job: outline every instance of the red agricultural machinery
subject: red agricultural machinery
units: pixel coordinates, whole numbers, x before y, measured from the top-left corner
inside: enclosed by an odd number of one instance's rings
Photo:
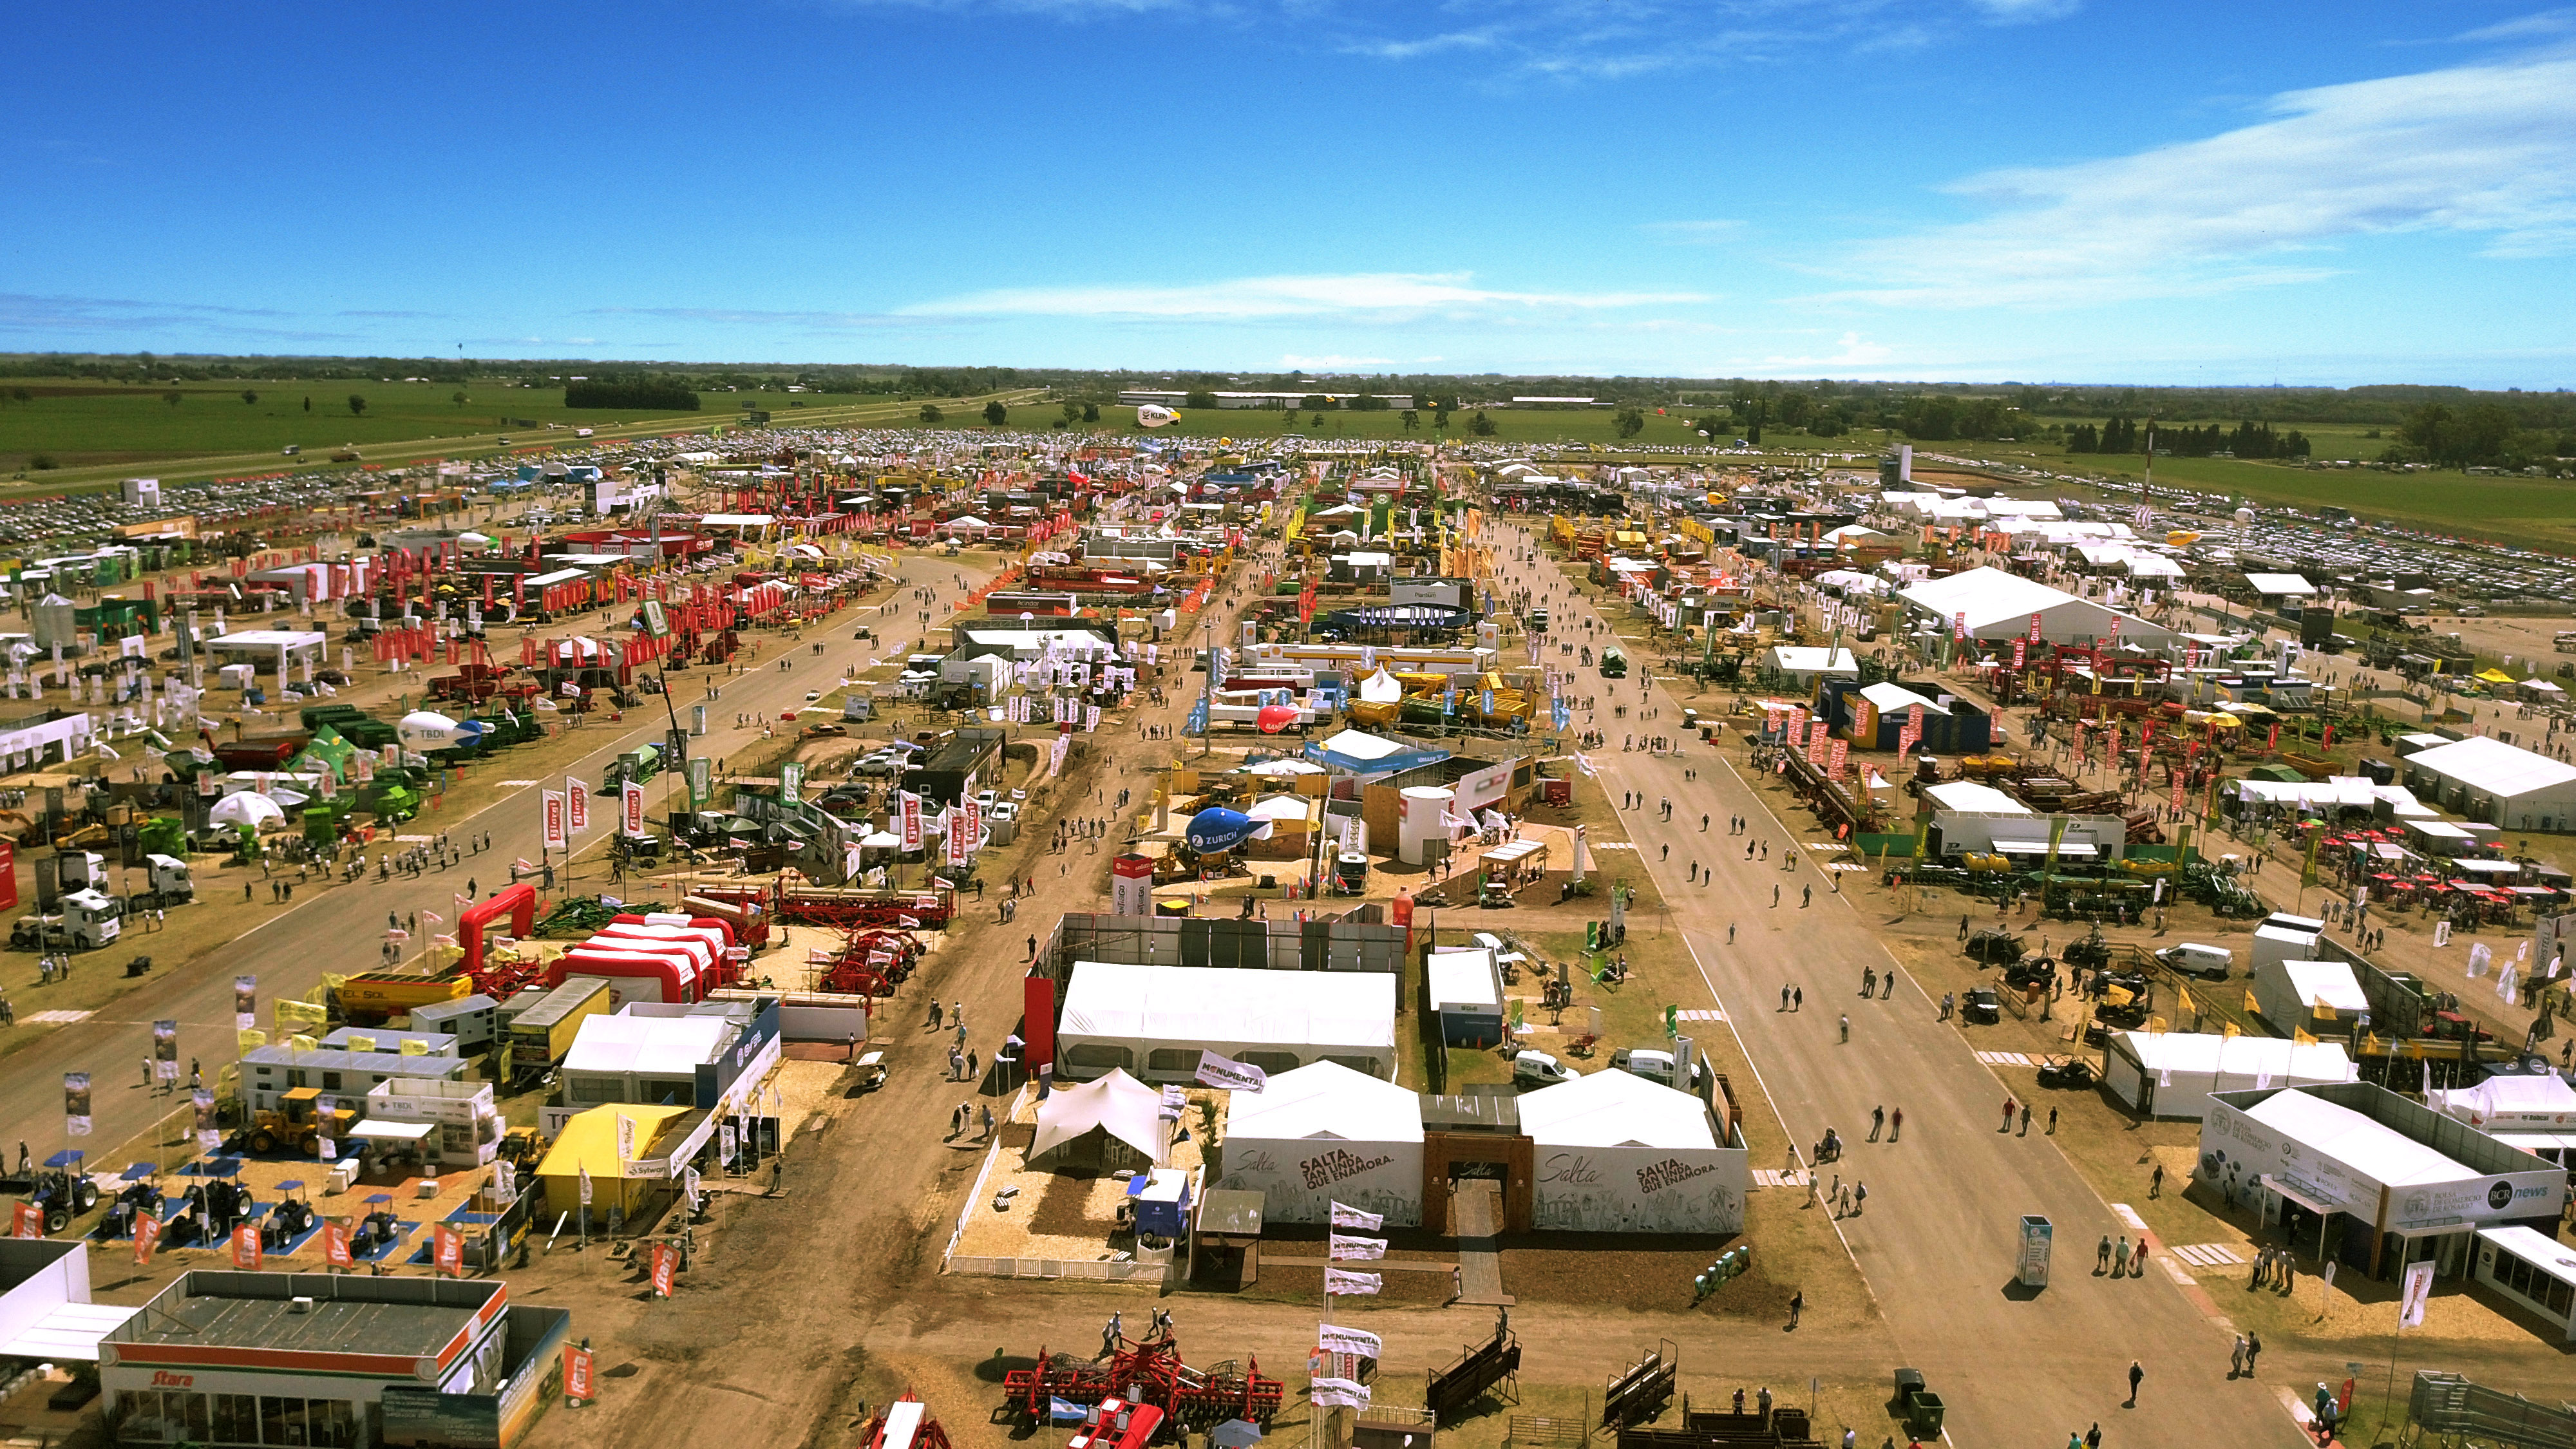
[[[1266,1426],[1281,1408],[1284,1383],[1261,1375],[1255,1358],[1240,1369],[1230,1360],[1201,1371],[1182,1362],[1175,1338],[1165,1337],[1140,1342],[1121,1337],[1111,1355],[1088,1361],[1042,1351],[1035,1367],[1006,1371],[1005,1390],[1008,1406],[1030,1424],[1047,1423],[1052,1400],[1089,1407],[1114,1397],[1155,1407],[1184,1428],[1204,1428],[1234,1418]]]
[[[851,932],[825,965],[816,989],[826,992],[881,997],[888,996],[907,978],[926,948],[907,931],[872,930]]]

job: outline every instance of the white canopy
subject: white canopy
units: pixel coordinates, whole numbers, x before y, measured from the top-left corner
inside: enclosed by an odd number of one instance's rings
[[[1390,672],[1381,669],[1359,681],[1358,694],[1361,701],[1371,703],[1395,703],[1400,701],[1402,696],[1402,685]]]
[[[1077,962],[1066,990],[1059,1034],[1068,1042],[1087,1039],[1150,1049],[1156,1045],[1204,1047],[1229,1055],[1266,1049],[1290,1051],[1300,1056],[1339,1055],[1393,1063],[1395,998],[1394,976],[1375,972],[1321,972]]]
[[[1231,1097],[1226,1128],[1228,1139],[1304,1140],[1313,1139],[1419,1142],[1423,1139],[1419,1096],[1411,1090],[1327,1060],[1269,1077],[1262,1093],[1235,1092]]]
[[[1058,1084],[1038,1106],[1036,1131],[1026,1156],[1031,1160],[1098,1127],[1156,1162],[1162,1162],[1168,1149],[1160,1116],[1161,1093],[1116,1068],[1090,1083]]]
[[[1406,751],[1409,747],[1401,743],[1356,730],[1345,729],[1323,740],[1315,748],[1347,758],[1365,761],[1383,759]]]
[[[249,789],[224,796],[208,810],[208,820],[214,824],[247,826],[255,830],[270,822],[283,822],[285,817],[283,807],[266,796]]]
[[[1243,773],[1266,777],[1288,777],[1327,773],[1323,767],[1302,760],[1290,759],[1279,759],[1248,767]]]
[[[659,1076],[693,1074],[697,1066],[714,1061],[732,1025],[725,1018],[709,1016],[668,1017],[620,1015],[596,1015],[583,1023],[563,1063],[566,1073],[650,1074]]]
[[[1717,1142],[1704,1104],[1696,1097],[1613,1068],[1519,1096],[1518,1107],[1523,1130],[1539,1146],[1607,1148],[1715,1149]]]
[[[2247,1116],[2321,1158],[2344,1165],[2367,1179],[2392,1187],[2455,1182],[2483,1175],[2432,1148],[2361,1113],[2297,1090],[2278,1091],[2246,1112]]]
[[[2576,1129],[2576,1089],[2556,1075],[2494,1076],[2472,1087],[2427,1093],[2427,1106],[2487,1131]]]
[[[1292,793],[1283,793],[1266,797],[1250,806],[1244,813],[1250,818],[1258,820],[1296,820],[1302,822],[1311,818],[1311,811],[1306,797]]]

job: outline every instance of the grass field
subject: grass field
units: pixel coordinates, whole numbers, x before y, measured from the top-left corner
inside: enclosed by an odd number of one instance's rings
[[[797,412],[894,401],[857,395],[701,393],[699,412],[567,409],[560,388],[385,382],[256,381],[165,386],[123,386],[62,379],[0,379],[0,472],[30,471],[33,457],[48,454],[61,469],[194,456],[276,452],[289,444],[302,445],[309,460],[343,443],[365,445],[435,438],[489,437],[551,422],[582,426],[697,418],[713,423],[737,417],[745,400],[770,410],[777,422],[792,422]],[[353,393],[366,399],[364,414],[352,413],[347,401]],[[21,403],[13,395],[20,387],[34,395]]]

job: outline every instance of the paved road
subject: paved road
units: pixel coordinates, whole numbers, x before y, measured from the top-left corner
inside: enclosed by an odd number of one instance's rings
[[[2093,1246],[2102,1234],[2133,1236],[2034,1124],[2030,1137],[1997,1131],[2007,1087],[1975,1060],[1972,1046],[1902,974],[1892,1000],[1858,1000],[1863,971],[1897,969],[1853,897],[1831,895],[1826,874],[1716,752],[1695,743],[1680,757],[1594,750],[1600,785],[1614,801],[1627,789],[1674,801],[1674,824],[1661,825],[1657,809],[1633,813],[1629,830],[1717,1000],[1722,1004],[1794,1142],[1814,1144],[1831,1124],[1852,1145],[1825,1173],[1868,1182],[1868,1206],[1840,1225],[1907,1359],[1945,1399],[1959,1440],[1976,1444],[2039,1443],[2100,1420],[2119,1443],[2294,1445],[2298,1437],[2265,1388],[2225,1377],[2228,1342],[2161,1271],[2116,1280],[2092,1275]],[[1582,687],[1601,699],[1594,726],[1617,738],[1631,731],[1679,735],[1679,703],[1655,689],[1664,717],[1637,723],[1638,683],[1590,679]],[[2050,1287],[2033,1296],[2013,1288],[2021,1214],[2048,1216],[2058,1245]],[[1502,565],[1514,585],[1557,592],[1553,634],[1580,641],[1589,606],[1565,607],[1562,577],[1546,563]],[[1866,1143],[1870,1111],[1879,1104],[1905,1111],[1904,1138],[1894,1145]],[[2122,1409],[2132,1358],[2147,1370],[2140,1409]],[[1804,989],[1803,1010],[1776,1010],[1784,984]],[[1740,813],[1752,821],[1749,837],[1726,838],[1726,819]],[[1746,839],[1770,842],[1769,860],[1744,861]],[[1719,879],[1705,886],[1688,879],[1694,858]],[[1840,1041],[1839,1017],[1850,1014],[1851,1041]],[[1814,887],[1815,904],[1801,908],[1801,886]],[[1613,717],[1613,702],[1629,704],[1631,718]],[[1708,835],[1698,833],[1701,812],[1714,816]]]
[[[127,1139],[181,1104],[177,1098],[145,1092],[140,1081],[154,1017],[180,1021],[180,1059],[231,1060],[234,1040],[232,982],[237,973],[258,975],[263,1027],[275,999],[303,999],[323,973],[374,970],[387,912],[431,910],[454,921],[453,898],[472,878],[484,894],[507,881],[512,860],[539,857],[538,785],[505,797],[472,816],[425,815],[404,833],[491,834],[492,848],[449,871],[314,889],[253,930],[119,1000],[88,1020],[57,1029],[11,1056],[0,1080],[0,1118],[11,1130],[0,1147],[23,1140],[38,1159],[64,1147],[60,1074],[85,1070],[94,1074],[94,1132],[78,1145],[103,1166]],[[775,669],[777,636],[750,636],[769,656],[741,675],[675,675],[675,704],[696,702],[711,679],[724,691],[709,714],[739,709],[770,714],[803,705],[805,692],[836,679],[844,665],[866,665],[870,645],[849,639],[853,621],[877,618],[872,603],[823,622],[795,647],[793,670]],[[883,615],[916,628],[912,584],[938,583],[945,603],[957,597],[950,577],[989,575],[991,560],[906,554],[898,565],[904,580]],[[660,742],[668,726],[657,708],[647,708],[633,728],[584,726],[597,746],[567,767],[567,773],[595,781],[615,755],[644,742]],[[581,844],[594,848],[606,842],[604,802],[594,800],[593,830]],[[595,890],[606,882],[601,864],[590,860],[583,885]],[[511,757],[506,753],[477,768],[511,777]],[[110,956],[93,954],[76,969],[111,970]],[[740,741],[719,727],[710,745],[721,751]],[[827,646],[819,656],[805,646],[819,637]]]

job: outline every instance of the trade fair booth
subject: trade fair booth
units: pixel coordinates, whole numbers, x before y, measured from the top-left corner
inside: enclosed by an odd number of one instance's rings
[[[1149,1084],[1194,1082],[1203,1049],[1278,1075],[1320,1061],[1332,1061],[1382,1080],[1395,1076],[1395,977],[1388,973],[1348,971],[1296,971],[1079,961],[1073,966],[1056,1032],[1058,1076],[1079,1080],[1118,1068]]]
[[[1422,1209],[1423,1124],[1419,1097],[1411,1090],[1327,1060],[1273,1076],[1261,1092],[1232,1092],[1224,1140],[1216,1151],[1215,1188],[1261,1193],[1263,1219],[1273,1223],[1325,1224],[1335,1201],[1382,1215],[1390,1226],[1419,1226]]]
[[[2225,1092],[2210,1097],[2196,1175],[2203,1186],[2258,1207],[2265,1226],[2278,1226],[2299,1255],[2333,1260],[2381,1279],[2393,1279],[2407,1263],[2432,1260],[2443,1277],[2470,1271],[2470,1242],[2477,1229],[2513,1225],[2554,1226],[2566,1200],[2569,1172],[2378,1086],[2359,1082],[2342,1085]]]
[[[1517,1106],[1521,1129],[1534,1145],[1533,1227],[1543,1230],[1728,1234],[1743,1231],[1746,1194],[1751,1186],[1748,1154],[1740,1139],[1720,1143],[1709,1108],[1696,1096],[1614,1069],[1520,1095]]]
[[[2344,1083],[2358,1080],[2358,1070],[2341,1043],[2302,1044],[2289,1040],[2239,1035],[2232,1038],[2214,1033],[2124,1032],[2111,1036],[2104,1057],[2104,1082],[2121,1102],[2144,1116],[2196,1120],[2205,1119],[2211,1094],[2227,1091]]]

